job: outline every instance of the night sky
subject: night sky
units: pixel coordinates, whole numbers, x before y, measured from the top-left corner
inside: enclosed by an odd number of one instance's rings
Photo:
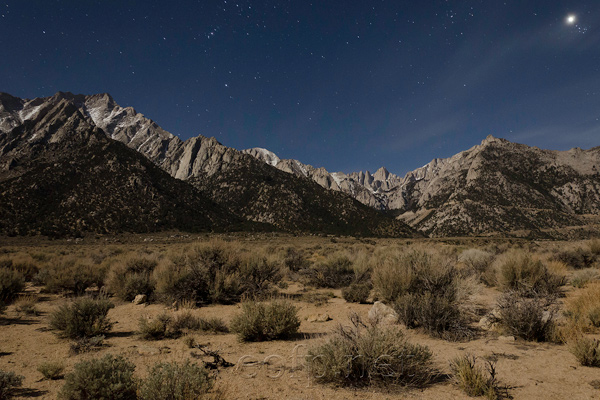
[[[496,1],[370,1],[366,0],[322,1],[295,0],[291,1],[178,1],[0,0],[0,91],[27,98],[53,95],[57,90],[88,94],[109,92],[121,106],[131,106],[183,140],[199,134],[216,137],[221,143],[237,148],[266,147],[284,158],[292,158],[333,171],[375,170],[382,165],[401,175],[438,157],[447,157],[481,142],[488,134],[548,149],[589,148],[600,144],[600,3],[596,1]]]

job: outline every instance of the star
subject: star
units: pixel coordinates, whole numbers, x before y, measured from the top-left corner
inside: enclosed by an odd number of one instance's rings
[[[566,17],[566,23],[569,25],[574,25],[576,23],[577,19],[575,15],[573,14],[571,14]]]

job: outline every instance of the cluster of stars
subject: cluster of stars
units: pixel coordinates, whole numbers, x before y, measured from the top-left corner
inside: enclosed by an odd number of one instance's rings
[[[575,28],[578,33],[585,34],[588,30],[588,28],[580,25],[578,22],[577,16],[574,14],[569,14],[565,19],[565,21],[568,26],[572,26]]]

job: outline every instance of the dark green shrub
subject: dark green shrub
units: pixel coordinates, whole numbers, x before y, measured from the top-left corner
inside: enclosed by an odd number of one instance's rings
[[[87,338],[103,335],[110,331],[112,324],[107,316],[109,310],[115,306],[109,300],[103,299],[94,299],[86,297],[82,297],[71,302],[60,306],[57,310],[52,313],[50,321],[50,328],[60,331],[61,336],[72,339]]]
[[[245,341],[264,341],[289,338],[298,332],[300,321],[297,315],[297,308],[292,304],[285,300],[276,300],[267,303],[252,301],[246,301],[242,303],[242,311],[234,317],[230,325],[231,331],[237,334],[240,340]]]
[[[7,372],[0,370],[0,399],[7,399],[12,398],[13,394],[15,388],[21,387],[24,377],[16,375],[14,372]]]
[[[347,302],[360,303],[366,303],[371,291],[371,285],[364,283],[354,283],[349,286],[342,289],[342,296]]]
[[[572,344],[570,350],[577,359],[579,363],[583,366],[594,367],[600,367],[600,341],[598,340],[586,338],[579,338]]]
[[[487,361],[486,370],[476,365],[476,358],[472,356],[466,355],[450,361],[450,367],[454,383],[470,397],[476,397],[483,396],[491,400],[502,398],[497,380],[495,366],[493,362]]]
[[[500,325],[506,332],[514,336],[530,341],[536,341],[540,342],[553,340],[555,333],[555,326],[554,317],[555,312],[552,299],[538,297],[530,298],[524,297],[515,292],[508,292],[501,296],[498,302]]]
[[[364,325],[357,316],[351,316],[353,327],[344,327],[340,325],[327,342],[309,349],[307,357],[307,361],[309,374],[319,382],[353,386],[380,385],[389,388],[393,386],[412,386],[421,387],[435,380],[438,375],[433,367],[432,354],[427,347],[411,344],[407,341],[398,327],[393,326],[377,327]]]
[[[308,278],[309,284],[313,285],[320,288],[339,288],[347,286],[354,280],[355,276],[352,262],[346,256],[335,256],[323,262],[320,262],[314,265],[306,271]]]
[[[159,363],[153,366],[149,373],[147,378],[141,381],[139,388],[139,400],[184,400],[201,399],[213,387],[214,379],[204,367],[187,361],[183,364],[173,363]]]
[[[0,269],[0,303],[9,303],[14,300],[23,289],[24,289],[25,283],[23,276],[18,272],[11,269]]]
[[[251,293],[255,296],[267,294],[270,292],[272,285],[277,284],[281,279],[281,269],[276,263],[268,260],[264,257],[248,257],[241,262],[240,271],[243,282],[244,289],[243,293]]]
[[[134,374],[135,366],[121,356],[107,355],[99,359],[94,359],[87,361],[83,361],[75,365],[74,371],[66,376],[64,385],[59,393],[59,399],[68,400],[85,400],[100,399],[123,400],[133,400],[137,399],[137,383],[133,375]]]
[[[51,380],[55,380],[63,378],[64,366],[62,363],[56,362],[45,362],[38,366],[37,370],[43,375],[44,379]]]

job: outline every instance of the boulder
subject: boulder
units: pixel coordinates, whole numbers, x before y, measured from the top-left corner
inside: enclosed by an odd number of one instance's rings
[[[132,302],[132,303],[138,305],[146,303],[147,299],[147,296],[144,294],[137,294]]]
[[[369,309],[368,318],[372,324],[377,325],[390,325],[398,323],[399,317],[397,313],[390,307],[379,301],[376,301],[370,310]]]
[[[314,314],[307,317],[307,321],[310,322],[324,322],[332,320],[332,319],[328,314],[324,313],[325,314]]]

